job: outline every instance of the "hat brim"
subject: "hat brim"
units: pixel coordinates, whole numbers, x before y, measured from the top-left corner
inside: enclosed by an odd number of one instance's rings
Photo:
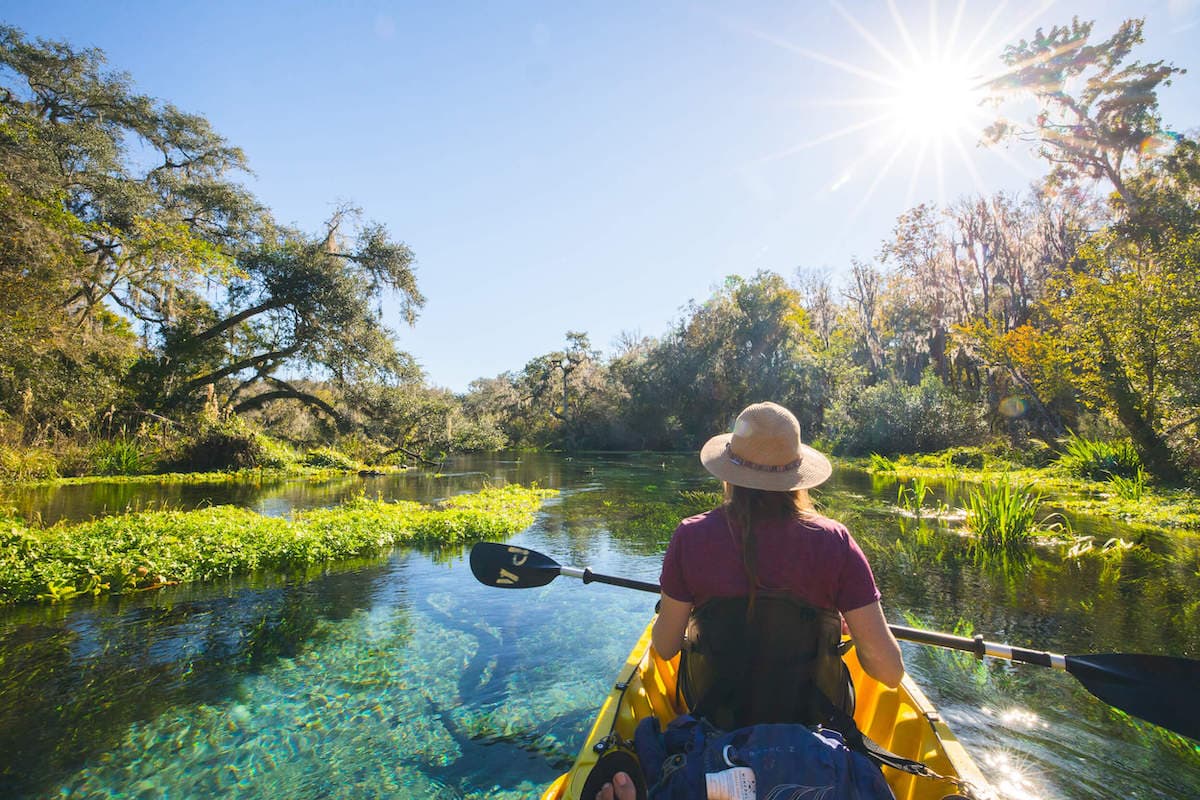
[[[704,467],[718,479],[740,487],[772,491],[788,491],[815,487],[828,479],[832,472],[832,465],[826,456],[810,446],[801,444],[801,462],[796,468],[781,472],[770,471],[737,464],[730,459],[727,445],[732,438],[732,434],[721,434],[708,440],[700,451],[700,459]]]

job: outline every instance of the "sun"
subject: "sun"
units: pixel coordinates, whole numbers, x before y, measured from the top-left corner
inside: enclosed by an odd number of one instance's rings
[[[981,113],[980,107],[986,93],[969,74],[970,68],[966,63],[950,59],[938,58],[914,65],[901,73],[895,83],[895,93],[888,101],[890,122],[896,136],[919,142],[926,141],[936,143],[972,135],[978,130]]]
[[[986,102],[993,97],[990,89],[1003,71],[999,57],[1002,45],[1026,29],[1049,0],[1036,0],[1037,8],[1016,11],[996,3],[987,12],[962,0],[929,0],[924,20],[908,17],[895,0],[885,0],[891,23],[872,17],[873,28],[864,24],[841,2],[829,0],[863,47],[842,47],[837,57],[807,49],[768,32],[750,29],[752,35],[810,60],[836,69],[858,81],[862,93],[807,99],[812,106],[852,108],[855,116],[844,126],[791,145],[762,159],[767,162],[842,139],[854,139],[857,143],[848,162],[834,163],[827,192],[856,192],[858,201],[846,224],[869,202],[884,180],[907,172],[908,191],[904,204],[911,205],[930,174],[937,180],[937,203],[947,203],[946,178],[950,170],[970,176],[979,192],[985,191],[977,166],[978,147],[996,111]],[[1029,168],[1001,150],[990,150],[988,155],[1006,161],[1016,172],[1029,173]]]

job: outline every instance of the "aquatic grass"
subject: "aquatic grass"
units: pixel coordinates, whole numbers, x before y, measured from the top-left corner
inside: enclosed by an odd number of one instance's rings
[[[1110,480],[1114,477],[1134,478],[1142,467],[1140,459],[1132,444],[1127,441],[1108,441],[1085,439],[1073,434],[1060,441],[1064,449],[1058,460],[1058,466],[1069,474],[1098,481]]]
[[[399,544],[446,544],[511,535],[530,525],[539,506],[555,491],[509,485],[453,498],[436,508],[409,501],[393,502],[359,497],[337,507],[304,511],[288,519],[264,516],[239,507],[219,506],[189,511],[171,510],[146,511],[41,529],[32,528],[9,511],[0,513],[0,603],[66,599],[74,596],[155,588],[164,585],[217,579],[264,570],[286,570],[381,553]]]
[[[1129,478],[1113,474],[1109,480],[1115,494],[1123,500],[1133,502],[1141,502],[1144,493],[1147,475],[1140,465],[1136,471],[1134,476]]]
[[[1036,533],[1062,528],[1062,522],[1051,522],[1049,517],[1040,521],[1036,517],[1043,495],[1029,486],[1006,480],[987,484],[969,492],[966,511],[967,526],[976,534],[981,545],[985,550],[996,552],[1017,549],[1027,544]]]
[[[896,464],[890,459],[885,456],[872,452],[869,457],[869,462],[868,471],[875,473],[896,472]]]
[[[933,491],[923,478],[914,478],[909,486],[902,484],[898,487],[897,501],[901,508],[919,518],[921,515],[926,497]]]

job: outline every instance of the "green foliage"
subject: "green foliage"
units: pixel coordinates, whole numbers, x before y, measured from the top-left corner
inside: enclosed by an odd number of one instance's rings
[[[343,559],[375,555],[402,543],[444,544],[510,535],[530,525],[539,506],[555,491],[511,485],[449,499],[438,509],[411,502],[387,502],[360,497],[336,508],[315,509],[296,514],[292,519],[265,517],[245,509],[221,506],[189,511],[149,511],[33,530],[10,512],[0,512],[0,603],[64,599],[86,593],[95,594],[153,588],[168,584],[209,580],[266,569],[286,570]]]
[[[1145,487],[1147,475],[1143,469],[1139,467],[1132,478],[1127,478],[1117,474],[1112,474],[1109,480],[1114,492],[1123,500],[1134,502],[1141,502]]]
[[[59,477],[58,462],[54,454],[49,449],[16,447],[0,444],[0,480],[16,482],[21,481],[34,481],[52,479]]]
[[[1161,61],[1123,63],[1133,49],[1143,42],[1143,19],[1126,19],[1112,36],[1103,42],[1089,43],[1094,23],[1074,19],[1069,26],[1053,26],[1048,33],[1039,28],[1033,37],[1005,48],[1002,59],[1010,68],[991,84],[993,92],[1032,93],[1037,99],[1038,114],[1030,127],[1002,119],[988,130],[993,141],[1011,137],[1029,138],[1032,133],[1041,142],[1041,155],[1055,167],[1054,178],[1065,182],[1081,178],[1108,179],[1119,193],[1125,194],[1124,170],[1137,163],[1136,155],[1147,140],[1160,132],[1156,90],[1171,83],[1173,76],[1184,71]]]
[[[902,484],[898,487],[897,501],[901,508],[920,518],[925,500],[933,491],[923,478],[914,478],[909,486]]]
[[[979,410],[969,402],[958,397],[935,376],[928,374],[917,387],[892,380],[872,386],[852,396],[839,397],[826,415],[826,433],[835,443],[835,453],[853,455],[872,452],[893,454],[940,450],[954,445],[973,444],[981,439],[983,431]]]
[[[985,454],[980,448],[954,448],[946,453],[947,463],[953,467],[960,467],[968,469],[982,470],[985,466],[986,458]]]
[[[281,468],[293,463],[294,459],[288,448],[272,440],[237,417],[219,419],[201,418],[192,432],[184,435],[175,445],[174,451],[165,457],[161,466],[164,472],[195,472],[260,468]]]
[[[361,467],[358,462],[335,450],[328,448],[321,448],[307,452],[303,459],[303,464],[313,468],[352,471],[357,470]]]
[[[94,445],[91,453],[92,473],[100,475],[133,475],[144,472],[146,465],[140,446],[136,441],[126,438],[109,440],[101,440]]]
[[[868,468],[871,473],[894,473],[896,469],[896,464],[890,459],[885,456],[872,452],[869,457],[870,459]]]
[[[1069,474],[1098,481],[1108,480],[1113,477],[1128,478],[1136,478],[1142,471],[1141,461],[1132,444],[1127,441],[1108,441],[1085,439],[1072,434],[1060,442],[1063,450],[1058,459],[1058,466]]]
[[[976,535],[980,544],[985,551],[995,552],[1016,550],[1027,544],[1035,533],[1058,529],[1062,524],[1046,520],[1038,521],[1037,514],[1042,498],[1042,494],[1029,487],[1006,481],[985,484],[979,489],[973,489],[969,492],[966,510],[966,524]]]

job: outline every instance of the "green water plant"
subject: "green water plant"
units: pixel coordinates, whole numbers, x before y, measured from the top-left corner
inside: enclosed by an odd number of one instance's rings
[[[1110,441],[1087,439],[1071,434],[1060,442],[1064,450],[1058,459],[1058,466],[1069,474],[1099,481],[1110,480],[1114,477],[1134,478],[1142,466],[1140,459],[1132,444],[1127,441]]]
[[[872,452],[869,457],[869,463],[868,470],[873,473],[894,473],[896,470],[896,464],[890,459],[885,456]]]
[[[926,497],[931,493],[932,489],[923,478],[914,478],[909,485],[902,484],[898,487],[897,500],[900,507],[906,511],[920,518]]]
[[[437,506],[359,497],[337,507],[301,511],[290,518],[268,517],[234,506],[217,506],[188,511],[154,510],[39,528],[31,527],[10,512],[0,513],[0,604],[42,599],[54,601],[87,594],[144,590],[177,583],[211,580],[263,570],[288,571],[341,560],[378,555],[402,544],[448,545],[473,540],[502,538],[529,527],[539,506],[556,491],[511,485],[450,498]]]
[[[1144,493],[1147,475],[1143,468],[1139,466],[1133,477],[1125,477],[1113,474],[1109,480],[1115,494],[1123,500],[1134,502],[1141,502]]]
[[[1029,486],[1006,480],[984,484],[978,489],[972,489],[968,494],[966,512],[966,522],[969,529],[975,533],[981,546],[986,550],[994,552],[1017,549],[1028,543],[1036,533],[1058,530],[1063,527],[1063,521],[1055,519],[1056,514],[1038,521],[1037,515],[1042,499],[1042,494]]]

